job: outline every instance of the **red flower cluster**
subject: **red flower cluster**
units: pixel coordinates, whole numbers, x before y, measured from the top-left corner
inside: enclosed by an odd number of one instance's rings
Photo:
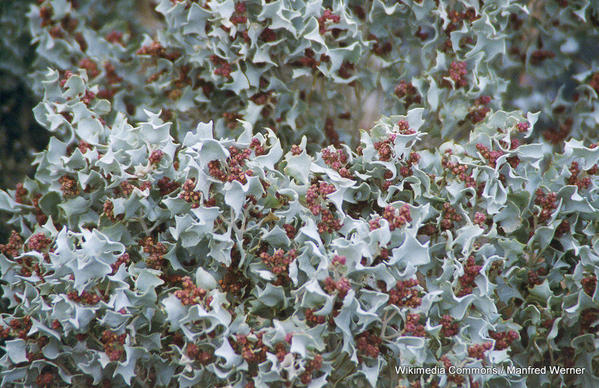
[[[596,275],[592,274],[581,280],[581,284],[586,294],[592,297],[595,291],[597,282],[597,278]]]
[[[509,330],[511,331],[501,332],[489,331],[489,336],[495,340],[494,350],[502,350],[508,348],[514,340],[518,339],[518,333],[513,330]]]
[[[235,4],[235,11],[231,17],[230,19],[231,23],[236,24],[234,25],[246,23],[247,19],[246,12],[246,7],[245,2],[240,2]]]
[[[147,55],[166,59],[170,61],[174,61],[182,55],[177,52],[168,53],[166,49],[158,42],[155,41],[150,44],[142,47],[136,52],[139,55]]]
[[[326,200],[328,195],[336,191],[335,185],[330,184],[325,183],[327,182],[321,182],[318,185],[313,183],[307,191],[306,196],[306,201],[310,210],[313,215],[319,215],[324,208],[320,206],[322,201]]]
[[[30,316],[26,316],[21,319],[23,320],[16,319],[12,319],[6,328],[0,330],[0,338],[5,339],[11,336],[16,337],[23,339],[28,339],[28,333],[32,326],[32,322]]]
[[[45,250],[52,244],[52,240],[44,235],[43,233],[37,233],[29,238],[28,243],[27,241],[27,246],[29,250],[34,250],[40,252],[44,251]]]
[[[475,100],[474,105],[466,117],[474,124],[483,121],[490,109],[487,105],[490,103],[491,99],[489,96],[481,96]]]
[[[84,58],[82,59],[81,59],[78,65],[80,68],[85,69],[90,79],[97,77],[100,73],[100,72],[96,63],[89,58]]]
[[[537,205],[541,206],[541,211],[539,215],[539,222],[544,222],[548,220],[555,209],[557,209],[557,194],[552,192],[545,194],[543,190],[540,188],[535,191],[536,196],[534,201]]]
[[[361,363],[361,356],[365,356],[373,358],[377,358],[381,351],[380,347],[382,343],[382,339],[377,335],[367,331],[360,334],[356,337],[356,343],[358,351],[362,354],[357,357]]]
[[[161,150],[157,149],[152,151],[149,157],[149,160],[151,164],[158,164],[161,160],[164,154],[165,153]]]
[[[465,77],[467,73],[467,66],[466,62],[459,62],[453,61],[450,65],[448,72],[448,76],[453,80],[455,84],[455,88],[465,87],[468,83]],[[447,86],[451,86],[447,81],[446,84]]]
[[[126,333],[119,335],[109,330],[105,330],[102,334],[101,341],[104,345],[104,350],[111,362],[120,360],[124,353],[124,345],[127,335]]]
[[[276,284],[282,284],[286,283],[289,278],[288,275],[289,264],[296,258],[297,254],[296,249],[292,249],[285,253],[282,249],[278,249],[274,251],[272,256],[265,252],[260,253],[260,257],[262,260],[272,273],[278,276]]]
[[[407,120],[399,120],[397,123],[399,133],[403,135],[409,135],[414,134],[417,132],[416,131],[410,128]]]
[[[327,28],[326,25],[327,21],[330,21],[334,23],[339,23],[341,18],[337,15],[332,13],[332,11],[326,8],[322,15],[318,19],[319,27],[319,31],[321,35],[325,34],[327,32]]]
[[[383,218],[388,221],[389,227],[391,231],[402,227],[412,220],[409,207],[406,203],[399,210],[394,207],[389,205],[385,207],[382,217]],[[379,218],[369,221],[370,230],[374,230],[380,228],[380,218]]]
[[[321,367],[322,367],[323,359],[321,355],[317,354],[313,359],[309,361],[305,367],[305,371],[301,374],[300,379],[302,383],[307,385],[311,382],[313,377],[313,373],[320,371]]]
[[[476,187],[476,183],[474,179],[471,174],[466,174],[468,167],[465,165],[460,164],[456,162],[450,162],[449,158],[443,155],[442,161],[442,165],[445,171],[449,172],[456,176],[459,180],[465,182],[466,187]]]
[[[186,347],[186,355],[191,359],[198,361],[203,365],[206,365],[212,361],[213,355],[212,351],[208,351],[200,350],[199,346],[193,343],[188,343]]]
[[[75,179],[67,175],[65,175],[60,177],[58,181],[61,185],[61,190],[66,198],[75,197],[80,193],[77,182]]]
[[[346,257],[344,256],[335,255],[332,260],[332,264],[335,265],[337,264],[344,265],[346,264]]]
[[[199,208],[199,203],[201,196],[201,192],[194,190],[196,186],[195,178],[191,178],[186,180],[182,187],[182,191],[179,195],[179,197],[192,204],[192,208]]]
[[[329,147],[322,149],[322,158],[325,164],[337,171],[343,177],[347,178],[351,178],[351,174],[349,170],[346,166],[348,161],[348,157],[344,150]]]
[[[183,289],[175,291],[174,295],[180,300],[183,305],[189,305],[198,304],[202,302],[207,309],[210,309],[210,304],[212,300],[211,296],[206,297],[207,291],[203,289],[196,286],[188,275],[181,279]]]
[[[213,55],[209,56],[211,61],[216,67],[213,74],[222,76],[226,78],[232,78],[231,75],[233,69],[230,63],[223,59],[213,54]]]
[[[46,388],[46,387],[50,387],[54,381],[55,376],[54,373],[50,372],[43,372],[38,375],[36,379],[36,383],[38,386]]]
[[[537,285],[539,285],[543,283],[543,279],[541,277],[546,275],[548,271],[544,268],[540,268],[536,270],[529,270],[528,273],[528,287],[532,288]]]
[[[108,296],[102,296],[95,293],[84,291],[79,295],[76,291],[72,291],[67,294],[68,299],[73,301],[77,303],[88,305],[95,305],[104,299],[105,302],[108,301]]]
[[[452,229],[454,226],[454,222],[461,222],[463,218],[462,215],[458,214],[456,210],[448,201],[443,204],[443,216],[441,222],[441,228],[444,230]]]
[[[161,269],[164,262],[164,255],[166,254],[167,250],[166,246],[160,242],[156,242],[151,236],[147,236],[139,241],[140,246],[143,247],[143,251],[150,255],[146,260],[147,265],[151,268],[156,269]]]
[[[316,310],[308,308],[305,312],[305,316],[306,320],[309,325],[315,325],[324,323],[326,321],[326,317],[321,315],[315,315],[314,312]]]
[[[491,342],[485,342],[487,343],[472,345],[468,347],[468,353],[469,357],[477,358],[478,359],[483,360],[484,358],[484,352],[490,350],[493,346]]]
[[[241,149],[231,146],[229,150],[230,155],[227,159],[224,171],[219,160],[215,160],[208,163],[209,173],[211,176],[223,182],[231,182],[236,180],[243,184],[247,183],[247,176],[252,176],[253,174],[252,170],[245,169],[245,163],[250,156],[252,151],[251,148]]]
[[[459,331],[459,327],[458,323],[454,320],[454,318],[449,315],[443,315],[440,322],[442,326],[441,333],[444,337],[450,337],[456,335]]]
[[[324,289],[330,294],[335,293],[333,292],[338,291],[339,296],[342,300],[352,288],[349,280],[342,276],[336,283],[331,277],[327,277],[324,282]]]
[[[448,376],[448,380],[452,382],[456,383],[457,387],[462,385],[464,381],[464,377],[461,375],[453,374],[449,374]],[[448,370],[453,365],[449,359],[449,358],[445,355],[440,358],[440,359],[443,363],[445,369]]]
[[[386,140],[377,142],[374,143],[374,147],[377,151],[379,156],[379,160],[384,161],[389,161],[393,155],[393,151],[392,146],[396,138],[396,134],[390,134]]]
[[[249,148],[253,150],[256,156],[265,155],[266,151],[264,147],[260,142],[258,138],[252,138]]]
[[[530,124],[527,122],[521,122],[516,125],[518,132],[522,132],[521,133],[528,131],[529,127],[530,129]]]
[[[480,212],[476,212],[474,216],[474,218],[473,223],[483,227],[486,222],[486,218],[487,218],[485,214]]]
[[[403,80],[401,80],[394,90],[394,94],[400,99],[405,97],[405,102],[406,106],[410,106],[414,103],[418,104],[421,102],[421,98],[416,89],[411,82],[406,82]]]
[[[236,340],[233,347],[239,352],[246,361],[251,364],[258,364],[266,360],[267,347],[264,344],[262,340],[262,333],[256,333],[257,340],[254,342],[249,341],[248,336],[244,335],[237,335]]]
[[[294,144],[294,145],[291,146],[291,151],[292,155],[298,156],[299,155],[303,152],[302,148],[299,146]]]
[[[567,181],[568,185],[575,185],[580,189],[578,190],[586,189],[590,186],[591,182],[591,177],[579,178],[580,171],[579,164],[573,161],[570,166],[569,170],[571,174]]]
[[[112,271],[111,275],[116,273],[121,265],[126,265],[130,263],[131,261],[130,257],[128,253],[125,253],[122,255],[111,265]]]
[[[594,325],[599,318],[599,309],[591,308],[583,310],[580,316],[580,329],[582,333],[594,333],[599,330],[599,326]]]
[[[165,176],[165,177],[162,178],[158,180],[157,185],[162,196],[166,195],[176,190],[180,186],[178,182],[174,181],[173,181],[169,178]]]
[[[461,297],[472,293],[472,291],[475,286],[475,279],[481,271],[482,266],[475,264],[475,260],[474,256],[469,256],[464,267],[464,275],[459,277],[460,289],[457,295],[459,297]]]
[[[407,315],[406,320],[405,329],[405,333],[410,334],[417,337],[425,337],[426,333],[423,325],[419,323],[421,318],[420,314],[411,314],[413,313]]]
[[[23,247],[23,241],[21,237],[17,232],[13,230],[8,240],[7,244],[0,244],[0,252],[9,257],[15,257],[19,255],[21,250]]]
[[[411,152],[409,157],[407,161],[406,160],[406,165],[400,168],[400,172],[403,177],[407,177],[412,175],[412,169],[411,167],[416,164],[417,164],[420,159],[420,155],[419,154],[415,152]]]
[[[481,154],[488,162],[491,167],[495,168],[497,159],[504,154],[502,150],[491,151],[485,146],[481,144],[476,144],[476,148]]]
[[[389,297],[389,303],[390,303],[399,307],[409,307],[414,308],[420,306],[422,301],[421,299],[419,290],[415,288],[419,285],[418,279],[409,279],[404,281],[398,281],[395,287],[388,291]]]

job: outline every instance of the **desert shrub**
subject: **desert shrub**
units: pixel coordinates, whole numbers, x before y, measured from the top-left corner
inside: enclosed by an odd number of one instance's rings
[[[12,189],[0,191],[0,207],[13,231],[0,249],[2,292],[7,305],[0,316],[5,353],[1,359],[3,385],[72,386],[337,386],[592,386],[597,384],[597,297],[599,152],[596,128],[597,75],[580,53],[583,47],[594,47],[596,9],[592,4],[495,2],[211,1],[160,1],[153,12],[146,2],[45,1],[31,7],[27,19],[36,48],[31,87],[41,98],[32,115],[52,136],[45,150],[35,156],[36,173]],[[520,367],[548,365],[585,368],[584,374],[408,374],[399,367]]]

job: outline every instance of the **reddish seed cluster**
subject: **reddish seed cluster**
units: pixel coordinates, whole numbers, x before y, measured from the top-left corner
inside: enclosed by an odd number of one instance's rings
[[[588,189],[591,184],[591,180],[590,177],[586,177],[582,178],[579,177],[580,172],[580,168],[577,162],[573,161],[569,169],[571,175],[566,182],[570,185],[576,185],[580,190],[584,189]]]
[[[327,32],[327,28],[326,24],[328,20],[334,23],[339,23],[341,18],[337,15],[332,13],[332,11],[326,8],[322,15],[318,18],[319,27],[319,31],[321,35],[325,34]]]
[[[482,227],[483,227],[486,222],[486,218],[487,218],[485,214],[480,212],[476,212],[474,216],[473,223]]]
[[[305,312],[305,316],[306,322],[310,325],[315,325],[324,323],[326,321],[326,317],[321,315],[315,315],[314,312],[316,310],[308,308]]]
[[[494,350],[503,350],[509,347],[514,340],[518,339],[518,333],[513,330],[509,330],[511,331],[501,332],[489,331],[489,336],[495,340]]]
[[[265,42],[271,42],[276,41],[277,37],[277,35],[275,31],[267,27],[260,33],[259,39]]]
[[[336,149],[331,147],[327,147],[322,150],[322,158],[325,164],[337,171],[342,177],[349,178],[351,177],[351,173],[347,167],[348,157],[344,150],[340,149]]]
[[[549,50],[536,50],[531,53],[530,59],[530,63],[533,65],[538,65],[545,61],[546,59],[550,59],[555,57],[555,53]]]
[[[314,373],[320,371],[322,366],[323,360],[322,356],[318,354],[313,359],[309,361],[305,367],[305,371],[300,375],[300,381],[304,384],[308,385],[312,380]]]
[[[5,255],[10,258],[18,256],[20,252],[23,247],[23,241],[21,237],[17,232],[13,230],[11,234],[7,243],[5,244],[0,244],[0,251]]]
[[[105,39],[109,42],[115,44],[119,44],[123,46],[124,44],[122,38],[123,40],[123,33],[119,31],[113,30],[105,36]]]
[[[242,356],[248,363],[253,364],[258,364],[266,360],[267,347],[264,344],[262,340],[262,333],[256,333],[257,340],[253,342],[249,340],[248,336],[242,335],[237,335],[234,343],[234,347]]]
[[[173,181],[169,178],[165,176],[165,177],[162,178],[158,180],[157,185],[162,196],[167,195],[172,192],[176,190],[180,186],[178,182],[174,181]]]
[[[333,292],[338,291],[338,296],[339,294],[340,299],[344,299],[347,294],[352,287],[348,279],[341,277],[338,281],[334,281],[331,277],[327,277],[324,282],[324,289],[330,294],[335,293]]]
[[[112,270],[111,274],[115,274],[118,270],[121,265],[128,265],[131,261],[130,257],[128,253],[125,253],[119,257],[111,266]]]
[[[47,387],[51,386],[54,381],[55,375],[54,377],[54,373],[50,372],[46,372],[39,374],[36,379],[36,384],[41,387]]]
[[[235,11],[231,17],[230,19],[231,23],[236,24],[234,25],[240,24],[247,23],[246,8],[245,2],[240,2],[235,4]]]
[[[466,62],[459,62],[453,61],[450,65],[448,72],[448,76],[453,80],[456,88],[465,87],[468,83],[465,77],[467,73],[467,66]],[[447,81],[446,84],[447,86],[451,86]]]
[[[73,301],[77,303],[88,305],[95,305],[103,300],[106,301],[108,300],[108,296],[103,297],[94,292],[83,291],[80,296],[76,291],[72,291],[67,294],[68,299]]]
[[[326,208],[322,208],[320,212],[321,216],[321,221],[318,222],[317,226],[319,233],[332,233],[341,229],[342,225],[340,220],[336,218],[330,210]]]
[[[309,208],[313,215],[317,215],[321,213],[324,208],[321,206],[321,202],[326,200],[328,195],[336,191],[335,185],[329,184],[325,183],[327,182],[321,182],[318,184],[312,184],[310,188],[307,190],[306,197],[306,201]]]
[[[442,325],[441,334],[445,337],[450,337],[458,334],[459,330],[459,327],[458,322],[455,321],[454,318],[449,315],[443,315],[440,321],[441,325]]]
[[[482,360],[483,360],[485,356],[484,353],[485,352],[491,349],[493,345],[490,341],[485,343],[468,346],[468,353],[469,357],[476,358]]]
[[[37,233],[29,238],[27,245],[28,249],[36,251],[41,252],[45,250],[51,245],[52,241],[51,239],[47,237],[42,233]]]
[[[516,125],[518,132],[524,133],[522,132],[527,132],[530,127],[530,124],[527,122],[521,122]]]
[[[165,260],[163,256],[167,253],[167,249],[165,245],[159,242],[156,242],[151,236],[147,236],[139,241],[140,246],[143,247],[143,251],[150,255],[146,260],[147,265],[151,268],[156,269],[161,269],[163,265]]]
[[[570,134],[572,130],[573,122],[573,118],[569,117],[563,121],[565,122],[559,124],[559,128],[551,128],[543,132],[543,136],[545,139],[553,144],[558,145],[562,143]]]
[[[566,234],[570,232],[570,222],[566,219],[561,222],[556,229],[555,234],[556,237],[561,237]]]
[[[463,382],[464,384],[464,379],[463,375],[453,374],[449,374],[448,376],[448,380],[452,382],[456,383],[457,386],[462,386]],[[440,359],[443,363],[445,370],[449,370],[449,368],[453,365],[449,359],[446,355],[445,355],[440,358]]]
[[[231,74],[233,70],[233,69],[230,63],[223,59],[215,55],[211,55],[210,58],[211,61],[216,67],[213,74],[221,76],[225,78],[232,78]]]
[[[11,336],[16,337],[23,339],[28,339],[28,334],[32,326],[32,322],[30,316],[24,316],[21,320],[17,319],[12,319],[7,328],[0,329],[0,338],[6,339]]]
[[[451,162],[447,156],[443,156],[442,161],[442,166],[446,172],[450,172],[455,176],[461,181],[465,183],[466,187],[476,187],[476,183],[474,179],[471,174],[467,174],[468,166],[460,164],[456,162]]]
[[[78,65],[80,68],[85,69],[90,78],[94,78],[100,74],[100,72],[96,63],[90,59],[88,58],[85,58],[81,59]]]
[[[400,172],[403,177],[407,177],[412,175],[412,166],[418,163],[420,159],[420,155],[419,154],[415,152],[411,152],[406,164],[401,167],[400,168]]]
[[[461,297],[472,293],[472,291],[475,286],[475,279],[481,271],[482,266],[475,264],[475,260],[474,256],[469,256],[464,267],[464,275],[459,277],[460,289],[457,295],[459,297]]]
[[[599,330],[599,326],[594,325],[599,318],[599,309],[591,308],[583,310],[580,316],[580,329],[582,333],[594,333]]]
[[[261,141],[257,138],[252,138],[249,148],[254,151],[255,155],[258,156],[266,154],[266,151],[264,147],[260,142]]]
[[[402,307],[407,307],[414,308],[420,306],[422,301],[421,299],[419,290],[416,288],[419,284],[418,279],[409,279],[404,281],[398,281],[395,287],[388,291],[389,297],[389,303],[401,308]]]
[[[489,148],[481,144],[476,144],[476,148],[480,153],[488,162],[491,167],[495,168],[497,159],[504,154],[503,151],[499,150],[490,151]]]
[[[207,291],[203,289],[196,286],[188,275],[181,279],[183,289],[175,291],[174,295],[180,300],[183,305],[191,305],[203,303],[208,309],[210,304],[212,300],[211,296],[206,297]]]
[[[475,100],[474,105],[471,109],[467,115],[467,118],[474,124],[481,122],[486,116],[490,109],[488,105],[492,99],[488,96],[481,96]]]
[[[586,294],[592,297],[595,291],[597,282],[597,278],[596,275],[592,274],[581,280],[581,284],[583,289]]]
[[[15,201],[18,203],[22,203],[22,204],[26,202],[28,193],[27,189],[25,189],[22,183],[17,183],[15,190]]]
[[[424,337],[426,334],[424,327],[420,322],[421,317],[420,314],[407,314],[405,328],[405,333],[413,336],[420,337]]]
[[[532,288],[543,283],[543,281],[542,277],[546,275],[547,273],[546,269],[544,268],[540,268],[536,270],[529,270],[528,273],[528,288]]]
[[[290,224],[284,224],[283,227],[289,239],[293,240],[295,238],[296,234],[297,233],[295,228]]]
[[[344,256],[335,255],[332,260],[332,264],[335,265],[339,264],[340,265],[345,265],[346,263],[346,257]]]
[[[291,148],[291,153],[296,156],[300,155],[303,151],[301,147],[297,145],[292,145]]]
[[[283,284],[287,282],[288,278],[288,274],[289,264],[296,258],[297,254],[296,249],[292,249],[285,253],[282,249],[278,249],[274,251],[273,255],[269,255],[267,252],[263,252],[259,255],[264,264],[268,267],[270,271],[278,276],[277,283]]]
[[[182,187],[182,191],[179,195],[179,197],[192,204],[192,208],[198,208],[201,197],[201,192],[194,190],[196,186],[195,178],[191,178],[186,180]]]
[[[150,155],[149,160],[151,164],[158,164],[161,160],[164,154],[162,150],[156,149],[158,150],[153,150]]]
[[[540,188],[535,191],[536,196],[534,202],[541,207],[541,211],[538,215],[539,219],[539,222],[544,222],[550,219],[553,211],[557,209],[557,194],[552,192],[545,194],[543,190]]]
[[[388,161],[392,158],[393,154],[393,150],[392,146],[396,138],[396,134],[390,134],[386,140],[377,142],[374,143],[374,147],[377,151],[379,156],[379,160],[384,161]]]
[[[454,222],[461,222],[463,219],[462,215],[458,214],[456,209],[448,202],[443,203],[443,214],[441,222],[441,228],[444,230],[452,229],[454,226]]]
[[[65,175],[60,177],[58,181],[61,185],[61,190],[66,198],[74,197],[79,195],[80,191],[78,187],[77,181],[73,178],[67,175]]]
[[[104,202],[103,207],[103,214],[109,219],[114,222],[118,220],[117,219],[114,214],[114,205],[112,201],[108,199]],[[122,215],[119,216],[122,218]]]
[[[166,59],[170,61],[174,61],[182,55],[177,52],[168,53],[166,49],[158,42],[154,41],[148,45],[141,47],[136,53],[139,55],[148,55],[153,57],[157,57]]]
[[[407,107],[415,103],[418,104],[421,102],[421,98],[416,89],[411,82],[406,82],[403,80],[401,80],[394,90],[394,94],[400,99],[405,97],[405,103]]]
[[[243,184],[247,183],[247,177],[253,175],[252,171],[245,168],[245,163],[250,156],[252,151],[251,148],[241,149],[231,146],[229,150],[230,155],[227,159],[224,170],[219,160],[215,160],[208,163],[209,174],[215,178],[223,182],[231,182],[236,180]]]
[[[377,358],[379,355],[381,350],[380,347],[382,343],[382,339],[377,335],[367,331],[360,334],[356,337],[356,342],[357,348],[360,354],[358,357],[361,362],[361,357],[365,356],[373,358]]]
[[[193,343],[188,343],[186,346],[186,355],[191,359],[198,361],[203,365],[206,365],[212,361],[213,355],[212,351],[200,350],[199,346]]]
[[[403,135],[409,135],[414,134],[417,132],[416,131],[410,128],[407,120],[399,120],[397,123],[399,133]]]
[[[111,362],[120,360],[124,353],[124,346],[127,335],[125,334],[118,335],[110,330],[105,330],[102,334],[101,341],[104,345],[104,350]]]
[[[405,203],[399,210],[394,207],[389,205],[385,207],[382,217],[383,218],[388,221],[390,231],[403,227],[403,226],[412,221],[409,206]],[[373,220],[369,222],[370,230],[373,230],[381,226],[379,220]]]

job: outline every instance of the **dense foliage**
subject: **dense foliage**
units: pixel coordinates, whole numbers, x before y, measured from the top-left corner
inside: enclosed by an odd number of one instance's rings
[[[160,0],[154,10],[149,2],[44,0],[32,5],[26,16],[36,55],[24,75],[41,101],[32,114],[52,135],[46,149],[35,156],[36,175],[0,193],[0,205],[14,231],[0,249],[0,270],[5,307],[0,315],[0,330],[6,353],[0,358],[2,386],[233,386],[237,387],[312,386],[594,386],[599,384],[599,291],[599,148],[597,144],[599,73],[591,53],[597,51],[598,6],[582,1],[422,1]],[[403,374],[398,367],[541,366],[585,367],[584,374]]]

